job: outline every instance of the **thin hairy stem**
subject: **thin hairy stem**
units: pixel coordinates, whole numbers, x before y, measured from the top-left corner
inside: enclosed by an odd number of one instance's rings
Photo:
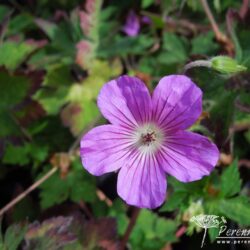
[[[27,189],[15,198],[4,207],[0,210],[0,217],[7,211],[24,198],[31,192],[39,186],[54,174],[57,170],[57,168],[55,167],[53,168],[41,178],[33,184]]]
[[[183,71],[185,73],[192,68],[199,67],[204,67],[211,68],[211,62],[208,60],[197,60],[192,62],[191,62],[185,65]]]

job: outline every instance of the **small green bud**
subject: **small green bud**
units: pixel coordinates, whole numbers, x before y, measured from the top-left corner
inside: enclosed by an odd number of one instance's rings
[[[217,57],[213,57],[210,61],[211,61],[211,67],[221,73],[226,74],[233,74],[241,72],[247,70],[247,69],[245,66],[241,65],[238,64],[237,61],[230,57],[226,56],[215,56]]]

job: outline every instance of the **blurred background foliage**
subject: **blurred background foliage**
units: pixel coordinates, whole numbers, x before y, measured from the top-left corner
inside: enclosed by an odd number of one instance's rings
[[[200,0],[143,0],[139,1],[125,0],[83,0],[11,0],[0,3],[0,145],[1,165],[0,169],[1,207],[4,206],[54,167],[57,171],[36,189],[4,214],[0,239],[0,249],[10,250],[21,249],[43,250],[58,249],[119,249],[123,235],[136,210],[129,208],[116,194],[116,173],[96,178],[88,174],[80,164],[78,145],[82,134],[95,125],[105,123],[96,105],[96,98],[100,89],[105,82],[122,74],[134,75],[142,79],[151,91],[160,78],[168,74],[183,73],[183,66],[189,62],[200,59],[209,59],[217,55],[230,55],[249,69],[250,63],[250,14],[248,1],[222,0],[209,1],[209,6],[222,33],[227,35],[227,41],[221,41],[210,25]],[[222,73],[206,68],[193,68],[186,73],[204,90],[203,115],[190,130],[206,135],[217,144],[221,152],[220,161],[211,175],[193,183],[184,184],[168,177],[168,201],[156,211],[141,210],[127,243],[128,249],[195,249],[200,247],[201,229],[189,221],[192,216],[203,213],[224,216],[231,228],[250,226],[250,171],[250,71],[235,75]],[[205,249],[216,249],[216,244],[211,245],[218,233],[215,229],[210,229]],[[224,250],[230,246],[218,246]],[[248,246],[241,245],[242,250]]]

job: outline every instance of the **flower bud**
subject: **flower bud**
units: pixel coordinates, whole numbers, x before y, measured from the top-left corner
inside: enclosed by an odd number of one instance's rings
[[[211,61],[211,67],[221,73],[226,74],[233,74],[241,72],[246,70],[248,69],[244,66],[237,63],[237,61],[230,57],[226,56],[215,56],[217,57],[213,57],[210,61]]]

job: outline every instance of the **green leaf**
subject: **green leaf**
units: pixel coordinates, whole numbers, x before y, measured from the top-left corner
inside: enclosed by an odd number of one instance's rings
[[[106,43],[101,43],[99,49],[98,47],[97,55],[101,57],[102,58],[108,58],[116,56],[127,56],[128,54],[137,55],[142,55],[152,46],[153,46],[154,41],[150,36],[146,35],[139,35],[135,37],[123,37],[119,36],[115,37],[115,38],[112,44],[112,47],[110,47],[110,43],[104,44]]]
[[[198,196],[204,195],[204,188],[207,182],[207,177],[204,177],[202,180],[190,182],[191,183],[183,183],[179,181],[173,177],[169,176],[171,177],[168,177],[168,183],[173,187],[175,192],[181,192],[194,195],[200,195]]]
[[[17,135],[19,130],[17,125],[13,120],[9,114],[5,111],[0,111],[0,121],[1,119],[0,126],[0,137],[5,137],[11,135]]]
[[[11,42],[5,42],[0,45],[0,65],[5,66],[7,69],[14,70],[26,59],[28,55],[36,49],[36,46],[23,42],[19,43],[13,42],[9,41]]]
[[[168,242],[172,242],[176,241],[175,233],[177,229],[178,223],[174,221],[159,217],[151,211],[145,210],[141,210],[135,226],[131,234],[130,241],[134,249],[160,249]]]
[[[178,222],[169,219],[161,218],[157,218],[155,227],[155,231],[158,237],[159,237],[166,240],[168,242],[173,242],[176,240],[175,233],[177,229],[178,224],[176,223]]]
[[[244,196],[234,198],[225,200],[221,200],[220,205],[219,203],[219,208],[222,214],[223,214],[230,219],[231,219],[237,222],[241,225],[250,226],[250,203],[248,198]]]
[[[172,211],[178,208],[179,208],[179,206],[187,196],[187,194],[186,192],[178,191],[177,192],[173,192],[171,196],[167,198],[167,199],[164,205],[161,207],[160,212],[163,212]]]
[[[106,82],[115,77],[119,76],[122,72],[122,66],[120,60],[114,60],[111,62],[102,61],[98,60],[94,60],[92,63],[91,67],[89,69],[89,76],[83,80],[81,84],[77,83],[72,85],[69,91],[69,93],[67,99],[71,102],[81,102],[84,100],[96,100],[96,98],[101,88],[105,83]]]
[[[69,192],[66,180],[62,180],[57,173],[56,173],[47,180],[40,186],[41,190],[40,195],[41,200],[40,203],[42,208],[45,209],[52,206],[56,204],[59,204],[64,201],[69,197]]]
[[[83,169],[79,160],[73,162],[68,174],[64,179],[61,178],[58,173],[57,173],[52,176],[45,182],[40,186],[41,190],[40,196],[41,198],[41,205],[43,209],[50,207],[56,204],[59,204],[69,198],[74,202],[78,202],[82,200],[88,202],[92,202],[96,200],[96,191],[95,178],[83,170]]]
[[[3,159],[3,163],[8,164],[12,164],[14,165],[18,164],[22,166],[23,165],[27,164],[29,161],[28,154],[29,148],[27,144],[23,146],[13,146],[12,144],[8,144],[7,148],[6,146],[5,153]]]
[[[70,68],[67,66],[62,64],[58,64],[49,67],[43,83],[43,88],[41,89],[35,94],[34,99],[35,99],[41,104],[48,114],[53,115],[57,114],[61,107],[67,102],[66,98],[69,90],[70,85],[71,85],[73,80],[70,73]]]
[[[31,15],[28,13],[22,13],[18,15],[11,19],[8,26],[8,30],[7,35],[13,35],[18,33],[19,32],[23,32],[23,31],[34,27],[35,26],[34,23],[32,15]]]
[[[221,193],[223,197],[228,197],[232,196],[236,194],[240,191],[241,187],[241,181],[239,172],[238,167],[237,160],[235,160],[231,165],[224,170],[222,175],[221,178]]]
[[[181,38],[174,34],[170,33],[164,33],[163,40],[163,51],[158,57],[158,61],[163,64],[169,64],[182,63],[186,61],[187,59],[187,52],[183,42],[181,39]]]
[[[1,88],[0,95],[0,121],[1,119],[0,128],[0,137],[3,137],[11,135],[17,135],[20,133],[20,129],[15,121],[12,113],[10,113],[11,109],[21,102],[26,95],[29,85],[29,80],[23,76],[20,76],[10,75],[5,71],[0,71],[0,90]]]
[[[144,234],[146,238],[154,238],[156,233],[154,230],[154,224],[157,217],[156,215],[151,212],[147,210],[141,210],[141,211],[137,220],[137,222],[136,226],[140,228],[140,229]]]
[[[112,206],[109,210],[108,216],[117,218],[117,223],[118,231],[119,235],[123,235],[128,225],[129,221],[129,220],[126,214],[126,207],[123,201],[119,198],[115,200],[114,201]]]
[[[6,249],[11,250],[17,250],[21,242],[24,238],[24,236],[27,230],[27,227],[24,227],[20,225],[11,225],[7,230],[4,237],[4,244],[6,248]]]
[[[78,39],[74,38],[78,36],[75,33],[75,29],[70,22],[71,21],[63,21],[58,24],[56,24],[52,22],[41,19],[36,19],[36,23],[47,35],[50,39],[51,41],[46,47],[47,54],[45,58],[42,60],[53,61],[52,58],[57,59],[54,63],[62,63],[73,64],[74,60],[75,52],[75,46],[78,41]]]
[[[199,54],[204,55],[202,54],[211,55],[215,54],[219,47],[218,44],[214,43],[214,33],[212,32],[208,32],[208,33],[197,36],[193,39],[192,39],[191,43],[192,47],[191,52],[193,54]]]
[[[1,72],[0,73],[0,90],[1,88],[0,95],[0,101],[1,99],[0,106],[0,111],[8,109],[15,106],[17,104],[24,98],[27,92],[29,84],[29,80],[26,78],[22,76],[10,76],[7,72],[3,71]],[[8,58],[11,58],[10,54]],[[0,59],[1,61],[1,56]]]
[[[147,210],[142,210],[137,220],[137,223],[135,227],[139,228],[144,234],[146,238],[151,239],[158,236],[163,237],[169,237],[174,240],[174,233],[177,227],[177,223],[173,221],[158,217],[157,215]],[[169,236],[173,235],[172,236],[172,237]]]
[[[3,159],[3,163],[8,164],[16,165],[18,164],[22,166],[27,164],[31,162],[34,164],[37,163],[41,163],[42,161],[46,159],[48,152],[48,146],[38,145],[34,143],[25,143],[24,145],[20,146],[15,146],[9,143],[5,149],[5,153]]]
[[[70,197],[72,201],[78,202],[82,200],[86,201],[87,202],[91,202],[95,201],[96,197],[96,188],[95,181],[94,177],[82,169],[81,162],[80,164],[78,161],[73,163],[73,170],[68,174],[67,179],[68,185],[70,189]]]
[[[35,19],[37,20],[35,21],[39,28],[43,30],[48,37],[52,40],[56,37],[56,32],[58,28],[57,25],[51,22],[47,21],[43,19],[37,18],[39,19]]]
[[[142,8],[147,8],[154,3],[154,0],[142,0]]]
[[[75,136],[79,135],[79,134],[84,128],[98,117],[99,113],[99,111],[95,103],[92,100],[88,101],[82,100],[82,102],[73,102],[68,105],[62,110],[61,117],[63,121],[64,125],[69,127],[72,134]]]

